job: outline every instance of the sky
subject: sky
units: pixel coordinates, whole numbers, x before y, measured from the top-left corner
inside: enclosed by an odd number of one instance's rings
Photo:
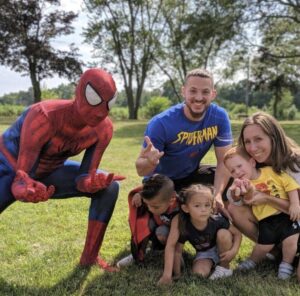
[[[81,36],[83,29],[87,24],[87,18],[83,10],[83,1],[79,0],[61,0],[61,8],[66,11],[73,11],[79,14],[77,18],[73,23],[75,29],[75,33],[67,37],[56,40],[53,44],[54,47],[60,49],[67,49],[70,43],[74,42],[79,49],[80,59],[87,63],[87,62],[92,61],[92,47],[89,45],[83,43],[83,37]],[[13,92],[17,92],[22,90],[26,91],[31,86],[31,82],[29,76],[22,76],[22,73],[15,72],[9,69],[8,67],[0,66],[0,96]],[[41,85],[44,88],[52,88],[57,86],[62,83],[68,83],[70,82],[66,79],[56,76],[51,79],[46,79],[42,80]]]

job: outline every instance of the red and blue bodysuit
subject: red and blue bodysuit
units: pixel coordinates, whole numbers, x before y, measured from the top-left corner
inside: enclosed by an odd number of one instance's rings
[[[51,198],[64,198],[82,196],[91,197],[87,235],[84,249],[80,261],[81,265],[87,265],[96,264],[108,270],[114,270],[98,256],[107,225],[111,217],[118,196],[119,186],[115,181],[123,178],[97,170],[104,152],[112,137],[113,129],[111,120],[107,117],[110,107],[114,103],[117,91],[113,78],[110,74],[100,69],[88,69],[81,77],[76,89],[75,100],[57,100],[40,102],[29,107],[17,120],[13,125],[4,132],[0,139],[0,213],[17,200],[28,202],[36,202],[45,201]],[[71,156],[77,155],[83,151],[85,152],[81,163],[69,160]]]

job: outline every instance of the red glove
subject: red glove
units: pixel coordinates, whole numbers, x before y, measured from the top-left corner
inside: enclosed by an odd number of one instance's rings
[[[109,173],[108,175],[103,173],[96,173],[96,170],[93,170],[90,174],[86,176],[79,179],[77,183],[77,189],[82,192],[94,193],[98,191],[106,188],[114,181],[120,181],[125,179],[125,177],[124,176],[116,175],[115,177],[113,173]]]
[[[16,171],[16,175],[11,187],[12,192],[16,200],[21,200],[19,201],[38,203],[36,202],[46,201],[53,195],[55,191],[55,187],[52,185],[47,188],[44,184],[41,183],[30,178],[27,173],[21,170]]]

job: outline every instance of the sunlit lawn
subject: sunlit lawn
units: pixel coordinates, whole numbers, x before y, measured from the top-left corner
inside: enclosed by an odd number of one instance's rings
[[[146,262],[148,267],[129,266],[117,274],[108,274],[101,271],[96,267],[89,269],[83,269],[78,266],[79,259],[84,243],[89,203],[89,198],[75,198],[66,200],[55,200],[44,203],[35,204],[15,203],[0,216],[0,256],[1,260],[0,275],[0,295],[227,295],[300,295],[300,287],[295,278],[285,282],[277,280],[275,267],[269,263],[264,263],[256,270],[245,275],[235,274],[232,278],[213,282],[190,275],[190,269],[186,269],[182,278],[170,288],[159,288],[155,286],[163,268],[162,254],[150,254]],[[122,183],[119,198],[103,244],[102,255],[106,260],[113,262],[130,252],[129,242],[130,236],[127,220],[128,213],[127,200],[127,193],[141,182],[135,171],[134,162],[139,152],[146,122],[125,121],[115,123],[115,135],[103,158],[101,168],[128,176]],[[288,134],[300,144],[300,131],[299,122],[295,122],[284,125]],[[248,240],[244,239],[240,252],[233,265],[250,252],[251,244]],[[214,162],[214,156],[212,152],[206,157],[205,162]],[[191,250],[189,247],[186,255],[188,266],[191,262]],[[233,131],[236,136],[240,125],[233,122]],[[1,132],[8,126],[1,125]]]

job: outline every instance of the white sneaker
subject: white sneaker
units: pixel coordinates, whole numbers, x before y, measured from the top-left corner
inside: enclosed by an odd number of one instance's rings
[[[266,258],[271,261],[276,261],[276,259],[275,255],[274,255],[271,253],[266,253]]]
[[[236,269],[236,270],[244,272],[244,271],[248,271],[255,268],[256,267],[256,263],[252,260],[248,258],[248,259],[245,260],[239,263]]]
[[[221,266],[217,265],[214,271],[209,278],[210,280],[214,280],[222,278],[224,278],[232,276],[233,272],[231,269],[228,269]]]
[[[132,254],[129,255],[123,258],[117,262],[116,266],[119,268],[131,265],[133,263],[134,259],[132,255]]]
[[[279,266],[278,274],[278,278],[282,280],[284,280],[288,279],[292,276],[293,272],[293,266],[290,264],[283,261],[282,261]]]

